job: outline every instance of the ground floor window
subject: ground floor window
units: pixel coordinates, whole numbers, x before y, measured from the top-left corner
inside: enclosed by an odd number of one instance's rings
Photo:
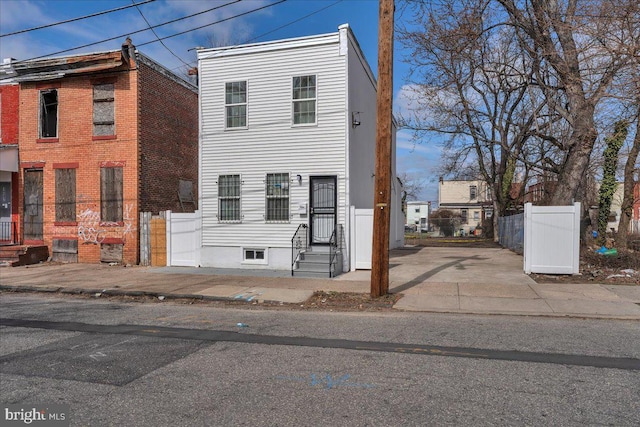
[[[263,249],[244,249],[244,260],[247,261],[261,261],[265,260],[265,250]]]

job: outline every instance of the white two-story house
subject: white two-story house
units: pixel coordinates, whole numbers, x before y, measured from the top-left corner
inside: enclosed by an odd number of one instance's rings
[[[222,48],[200,49],[198,53],[200,124],[199,200],[202,219],[202,246],[200,252],[200,265],[230,268],[258,268],[297,271],[302,268],[302,261],[311,262],[312,254],[331,253],[331,265],[312,265],[309,270],[332,271],[331,275],[352,269],[351,239],[355,229],[353,209],[373,209],[376,114],[376,81],[349,26],[343,24],[336,33]],[[395,153],[393,157],[391,247],[403,244],[403,221],[400,203],[402,191],[395,177]]]

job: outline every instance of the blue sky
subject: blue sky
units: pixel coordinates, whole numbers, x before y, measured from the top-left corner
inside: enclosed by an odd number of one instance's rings
[[[0,38],[0,58],[29,59],[116,37],[114,40],[57,55],[64,55],[118,49],[128,34],[143,53],[178,73],[186,68],[184,63],[195,65],[196,56],[193,47],[211,45],[212,41],[221,45],[264,41],[335,32],[340,24],[349,23],[373,71],[377,75],[378,0],[289,0],[276,5],[279,0],[156,0],[139,6],[142,15],[135,7],[87,19],[11,36]],[[132,0],[0,0],[0,35],[130,5]],[[420,199],[437,201],[437,177],[434,170],[439,158],[439,149],[425,141],[414,145],[408,132],[400,131],[398,135],[397,163],[399,172],[405,172],[425,183]],[[401,93],[406,82],[408,70],[402,60],[406,53],[396,44],[394,55],[394,87],[396,102],[394,109],[398,111],[405,107]],[[153,26],[181,17],[223,5],[233,3],[194,17],[156,28],[159,37],[164,37],[248,12],[242,16],[164,40],[165,47],[156,41],[156,36],[149,30],[144,18]],[[250,11],[269,5],[273,5],[254,12]],[[132,33],[147,28],[147,31]],[[145,0],[134,0],[139,4]]]

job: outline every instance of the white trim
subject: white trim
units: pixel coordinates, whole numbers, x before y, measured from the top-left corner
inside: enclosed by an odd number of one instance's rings
[[[336,32],[327,34],[288,39],[259,43],[225,47],[204,49],[198,50],[197,54],[199,60],[214,58],[243,55],[248,55],[258,53],[297,48],[337,43],[339,40],[339,34]]]

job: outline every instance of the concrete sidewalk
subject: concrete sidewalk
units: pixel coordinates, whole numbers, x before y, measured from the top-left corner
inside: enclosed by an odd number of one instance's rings
[[[394,307],[399,310],[453,313],[460,313],[584,317],[640,320],[640,286],[625,286],[592,284],[538,284],[522,272],[522,258],[508,250],[493,248],[404,248],[390,252],[390,292],[404,294]],[[368,293],[370,289],[370,271],[358,271],[347,273],[333,279],[307,279],[291,277],[289,271],[241,270],[181,267],[129,267],[86,264],[41,264],[39,265],[0,269],[0,289],[11,290],[118,295],[146,295],[171,297],[300,303],[308,299],[315,291]]]

